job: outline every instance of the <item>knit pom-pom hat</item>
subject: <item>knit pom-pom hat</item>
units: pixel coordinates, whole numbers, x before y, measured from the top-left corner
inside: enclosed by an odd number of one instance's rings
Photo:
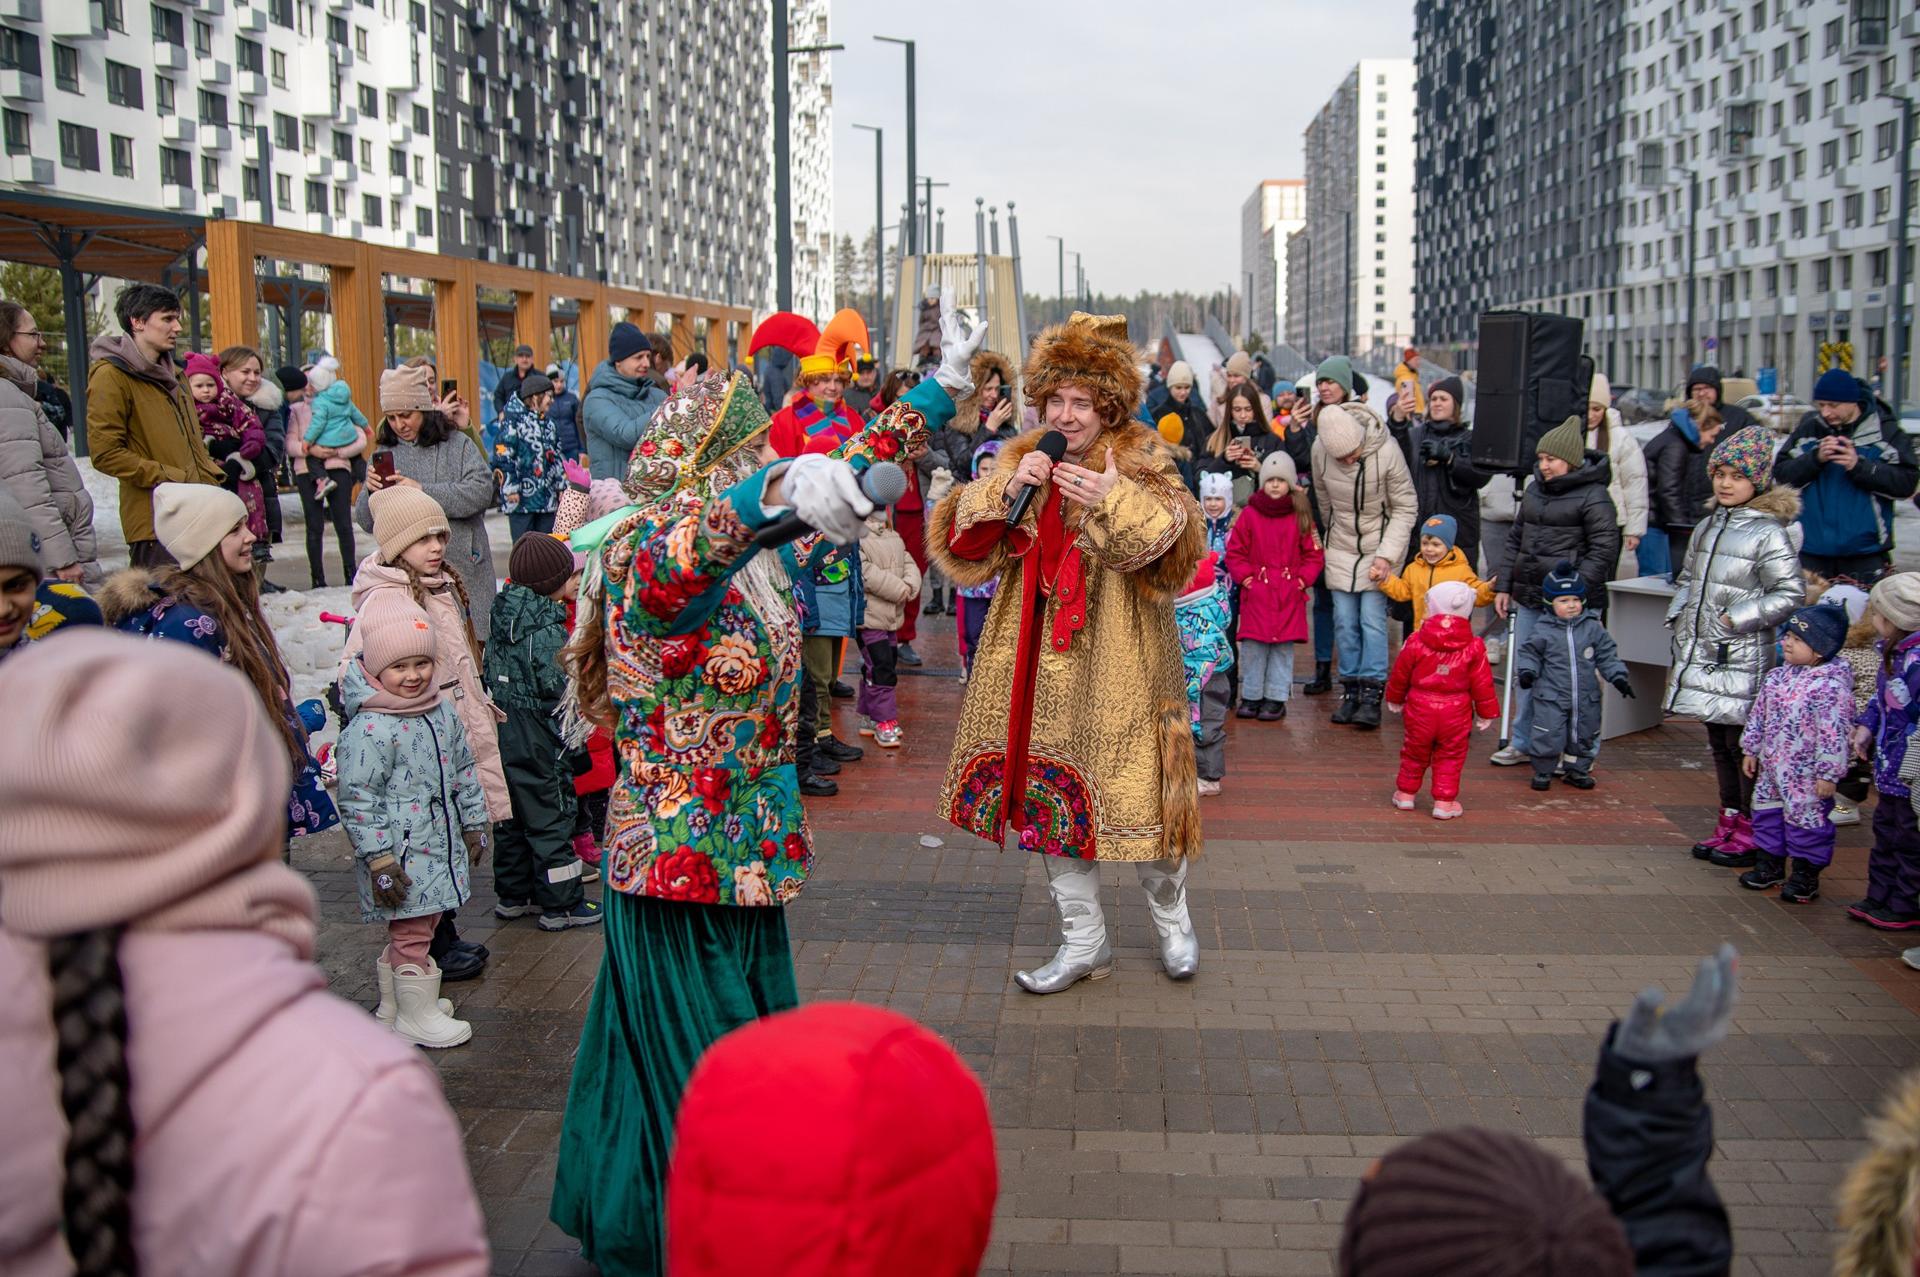
[[[1736,431],[1719,442],[1710,455],[1710,468],[1729,467],[1751,481],[1757,490],[1763,491],[1770,486],[1774,454],[1774,440],[1771,432],[1762,427],[1754,426]]]

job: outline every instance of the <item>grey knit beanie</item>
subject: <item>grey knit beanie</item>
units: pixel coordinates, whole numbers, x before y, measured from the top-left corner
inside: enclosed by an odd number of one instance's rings
[[[29,568],[38,576],[45,574],[41,558],[41,540],[33,528],[24,507],[6,490],[0,488],[0,566]]]

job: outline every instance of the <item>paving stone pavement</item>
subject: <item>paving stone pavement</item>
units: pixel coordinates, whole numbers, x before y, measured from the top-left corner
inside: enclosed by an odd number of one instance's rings
[[[803,997],[884,1003],[945,1033],[985,1083],[998,1133],[1002,1189],[985,1274],[1327,1274],[1357,1174],[1396,1142],[1442,1126],[1473,1122],[1527,1134],[1580,1170],[1580,1106],[1601,1032],[1642,986],[1684,990],[1695,961],[1725,938],[1741,948],[1742,997],[1733,1035],[1704,1061],[1719,1141],[1711,1172],[1734,1218],[1740,1275],[1824,1274],[1833,1240],[1833,1188],[1861,1147],[1862,1121],[1900,1069],[1920,1063],[1920,977],[1897,962],[1898,944],[1843,917],[1863,878],[1867,827],[1845,829],[1820,902],[1796,909],[1736,888],[1731,875],[1691,860],[1685,847],[1713,821],[1711,764],[1700,728],[1675,724],[1605,746],[1594,792],[1530,792],[1524,769],[1491,769],[1477,742],[1458,822],[1389,807],[1398,722],[1370,735],[1327,725],[1328,700],[1297,698],[1283,723],[1231,722],[1225,795],[1205,802],[1208,848],[1192,873],[1192,911],[1204,945],[1201,974],[1180,986],[1158,974],[1145,907],[1129,870],[1107,870],[1105,892],[1119,960],[1114,977],[1045,999],[1018,990],[1010,971],[1043,961],[1056,941],[1040,867],[940,825],[931,813],[959,700],[949,621],[931,621],[922,644],[929,672],[901,680],[907,747],[845,768],[841,797],[811,805],[820,868],[789,915]],[[571,1058],[600,959],[597,931],[543,935],[528,921],[496,924],[484,883],[461,927],[494,950],[486,975],[446,990],[477,1030],[472,1044],[432,1056],[461,1120],[501,1274],[590,1273],[545,1214]],[[338,993],[371,1006],[376,929],[359,924],[343,839],[332,834],[299,847],[295,863],[315,877],[323,899],[321,958]]]

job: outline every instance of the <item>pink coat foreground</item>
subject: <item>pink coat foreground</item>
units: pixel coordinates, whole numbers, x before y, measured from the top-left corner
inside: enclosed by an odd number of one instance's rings
[[[148,1277],[345,1277],[351,1273],[479,1277],[490,1268],[486,1234],[464,1158],[460,1131],[429,1065],[364,1011],[325,992],[323,974],[278,938],[258,932],[129,932],[119,947],[127,1004],[131,1103],[137,1137],[133,1211],[135,1250]],[[0,1076],[6,1079],[7,1101],[0,1109],[0,1272],[26,1277],[64,1277],[74,1271],[59,1230],[65,1121],[60,1108],[45,952],[43,945],[0,930]]]

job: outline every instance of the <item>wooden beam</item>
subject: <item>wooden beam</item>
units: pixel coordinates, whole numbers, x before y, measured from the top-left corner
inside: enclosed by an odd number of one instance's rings
[[[330,303],[334,322],[335,354],[341,364],[341,374],[352,390],[354,401],[370,419],[378,419],[378,379],[384,365],[384,309],[377,247],[367,244],[354,244],[353,264],[330,269]]]
[[[250,223],[214,218],[207,223],[207,271],[213,347],[217,351],[232,346],[258,347],[257,311],[258,295]],[[271,363],[263,357],[263,365]]]
[[[532,347],[535,369],[543,369],[549,359],[551,342],[551,300],[546,276],[534,276],[523,290],[515,290],[515,345],[524,344]]]
[[[677,363],[693,350],[695,346],[692,315],[685,309],[674,314],[670,331],[672,350],[672,362]]]
[[[476,404],[480,393],[477,299],[471,260],[440,258],[437,262],[439,277],[434,282],[437,370],[441,379],[457,380],[462,395],[470,405]],[[476,407],[474,426],[477,431],[479,413]]]
[[[580,392],[584,394],[587,381],[595,367],[607,357],[609,339],[612,323],[607,295],[609,291],[604,285],[593,283],[578,290],[579,319],[578,342]]]

